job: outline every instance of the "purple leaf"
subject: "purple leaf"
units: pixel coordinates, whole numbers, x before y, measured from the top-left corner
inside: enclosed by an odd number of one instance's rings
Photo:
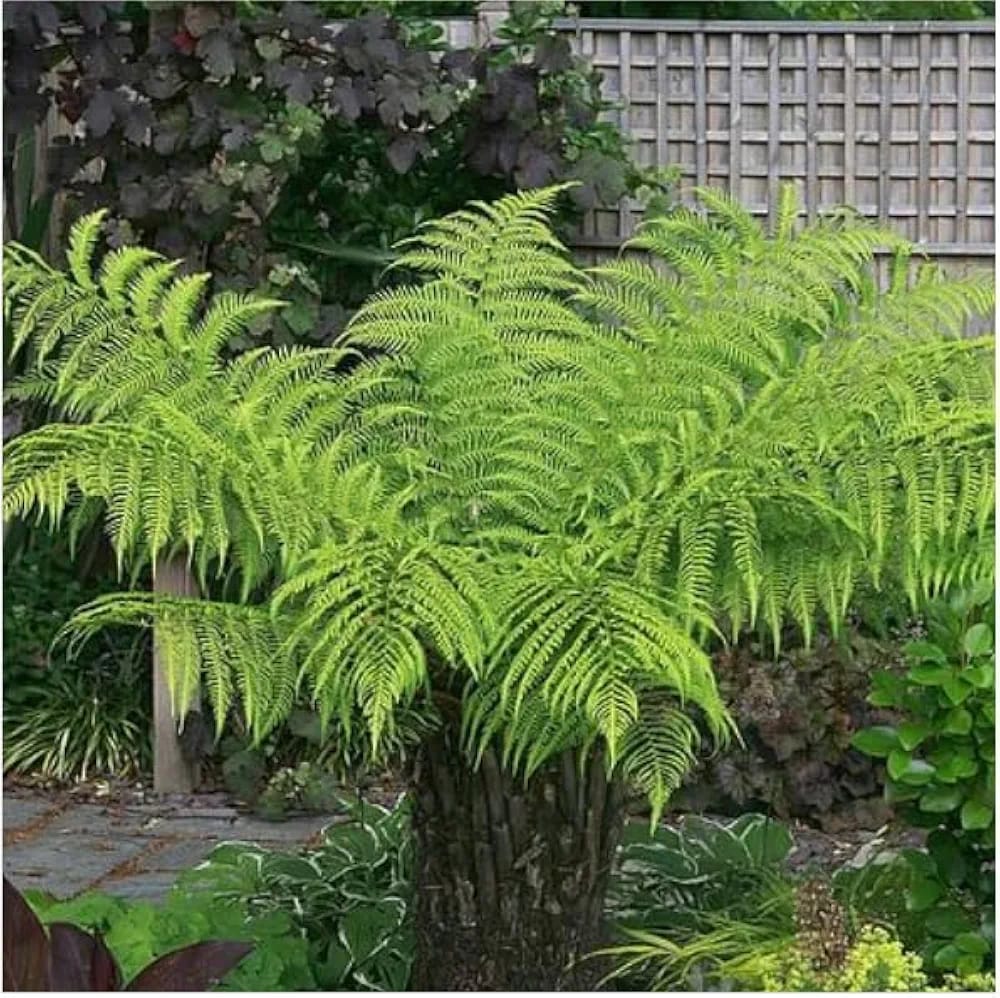
[[[522,148],[515,175],[515,179],[520,189],[530,189],[544,186],[555,176],[558,163],[554,157],[545,151],[527,145]]]
[[[542,36],[535,45],[534,64],[541,70],[547,72],[559,72],[567,70],[572,67],[572,52],[568,39],[564,36],[552,34]]]
[[[186,947],[161,957],[141,972],[125,989],[132,991],[205,991],[227,973],[252,951],[252,945],[243,942],[209,941]]]
[[[234,54],[230,40],[223,31],[216,29],[210,31],[199,39],[196,49],[196,53],[202,60],[209,74],[213,77],[222,79],[231,75],[235,72],[236,67]]]
[[[102,89],[95,92],[88,104],[83,116],[91,135],[101,137],[107,134],[114,121],[114,107],[113,92]]]
[[[443,55],[440,63],[442,68],[451,80],[457,82],[464,82],[472,77],[475,58],[475,52],[469,48],[459,50],[451,50]]]
[[[123,131],[126,139],[136,145],[148,145],[148,139],[154,120],[151,108],[146,104],[141,104],[130,108],[125,119]]]
[[[333,89],[332,96],[339,107],[341,113],[350,121],[354,121],[360,116],[361,108],[355,88],[350,78],[345,77],[338,80]]]
[[[101,29],[107,20],[107,9],[103,3],[76,3],[77,16],[86,31],[95,32]]]
[[[398,174],[405,174],[412,166],[416,158],[419,146],[418,136],[411,134],[403,134],[394,139],[387,148],[386,154],[390,164]]]
[[[3,883],[3,991],[51,991],[49,976],[49,941],[41,924],[22,896],[4,876]]]
[[[37,3],[31,5],[32,11],[36,22],[40,30],[47,34],[53,35],[57,33],[59,28],[59,15],[56,3]]]
[[[50,945],[49,962],[50,979],[53,991],[114,991],[120,988],[120,976],[113,957],[102,941],[97,937],[73,925],[65,923],[53,923],[49,928]]]
[[[189,5],[184,14],[184,26],[190,35],[195,38],[200,38],[221,25],[222,21],[222,15],[219,9],[213,4],[202,3]]]

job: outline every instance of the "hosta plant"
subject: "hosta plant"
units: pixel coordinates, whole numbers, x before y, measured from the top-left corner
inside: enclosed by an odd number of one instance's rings
[[[409,916],[412,899],[411,809],[404,799],[391,810],[364,801],[342,801],[349,817],[326,827],[319,844],[299,852],[271,851],[249,843],[222,843],[197,867],[182,874],[173,892],[176,907],[210,905],[243,911],[252,924],[268,918],[284,917],[307,942],[309,967],[318,990],[405,991],[413,958],[413,932]]]
[[[217,714],[238,703],[257,738],[291,708],[296,687],[309,691],[329,729],[365,732],[372,757],[381,756],[413,714],[430,720],[414,770],[416,985],[419,989],[585,987],[597,969],[576,959],[600,939],[603,899],[630,782],[649,794],[654,822],[688,768],[702,732],[722,742],[731,732],[702,639],[762,619],[776,635],[789,616],[811,637],[817,616],[837,628],[859,577],[899,578],[912,596],[992,572],[992,388],[988,340],[959,338],[963,321],[992,302],[989,281],[906,280],[906,246],[843,215],[795,232],[796,204],[786,196],[774,235],[718,193],[703,192],[702,207],[650,221],[634,244],[659,260],[623,259],[587,275],[571,262],[547,225],[558,188],[477,204],[434,223],[400,249],[399,265],[426,279],[375,294],[355,316],[339,354],[250,355],[227,365],[217,359],[223,328],[265,304],[228,298],[199,313],[197,277],[170,284],[162,263],[132,249],[106,258],[95,280],[91,256],[96,221],[87,220],[73,242],[69,277],[17,249],[7,303],[16,338],[38,353],[37,375],[20,391],[50,392],[69,422],[24,435],[8,449],[7,514],[59,517],[79,499],[105,510],[123,562],[185,547],[199,569],[238,577],[228,599],[188,600],[135,593],[98,600],[73,619],[77,639],[110,622],[154,624],[161,632],[180,714],[200,679]],[[881,294],[869,276],[876,248],[897,249],[896,280]]]
[[[4,877],[3,886],[3,973],[4,991],[181,991],[205,991],[251,952],[252,946],[241,942],[207,941],[183,948],[160,957],[126,983],[113,957],[100,938],[68,923],[54,922],[46,930],[16,888]]]

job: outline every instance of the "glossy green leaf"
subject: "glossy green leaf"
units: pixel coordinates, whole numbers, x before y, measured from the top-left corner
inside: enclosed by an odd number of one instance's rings
[[[943,665],[948,662],[948,657],[944,650],[929,641],[915,641],[907,643],[904,647],[904,654],[913,661],[927,661],[939,663]]]
[[[979,956],[985,956],[989,950],[989,945],[986,939],[978,933],[972,932],[963,932],[956,936],[954,940],[955,945],[965,953],[972,954]]]
[[[906,902],[908,910],[918,912],[927,910],[941,897],[943,890],[941,883],[936,879],[919,879],[912,884],[908,890]]]
[[[887,803],[892,804],[897,804],[915,800],[921,795],[921,789],[919,785],[910,785],[889,781],[885,787],[885,798]]]
[[[951,786],[932,787],[921,795],[919,805],[920,810],[929,813],[946,813],[959,807],[964,799],[961,789]]]
[[[981,830],[990,827],[994,820],[994,809],[989,807],[974,800],[968,800],[962,805],[961,814],[961,823],[963,828],[969,830]]]
[[[973,658],[983,656],[990,653],[993,648],[993,634],[991,629],[986,623],[979,623],[972,626],[966,633],[964,637],[964,646],[966,653]]]
[[[966,735],[972,730],[973,720],[972,715],[967,709],[961,708],[957,708],[949,712],[942,729],[947,734]]]
[[[953,783],[959,780],[967,779],[975,775],[979,768],[977,761],[969,753],[953,753],[942,762],[936,765],[935,778],[947,783]]]
[[[941,688],[945,695],[951,703],[957,706],[965,701],[973,693],[973,687],[967,683],[959,676],[952,675],[941,683]]]
[[[968,869],[968,863],[961,843],[950,831],[939,829],[931,833],[928,838],[928,849],[941,877],[954,886],[960,885],[965,879]]]
[[[975,954],[963,952],[956,962],[955,969],[958,975],[970,975],[976,973],[981,970],[983,962],[983,956],[979,954]]]
[[[993,687],[995,680],[995,666],[991,664],[969,665],[962,672],[963,678],[978,689],[987,689]]]
[[[939,686],[952,677],[953,671],[949,666],[929,665],[918,665],[910,669],[908,675],[911,680],[919,685],[928,686]]]
[[[930,726],[922,722],[909,721],[899,725],[897,730],[900,743],[903,749],[910,751],[926,739],[931,732]]]
[[[935,767],[924,760],[914,758],[908,753],[895,749],[890,755],[887,764],[887,769],[891,778],[905,784],[913,786],[923,786],[930,782],[936,772]]]
[[[967,914],[956,905],[937,907],[926,916],[925,926],[932,935],[952,939],[957,933],[971,930],[971,923]]]
[[[887,759],[887,771],[890,777],[894,780],[899,780],[906,771],[912,759],[911,755],[902,749],[893,749],[890,753]]]
[[[954,944],[949,943],[939,949],[934,953],[933,960],[934,967],[944,970],[954,969],[962,953]]]
[[[890,752],[899,747],[899,736],[895,728],[887,726],[875,726],[858,731],[851,739],[852,746],[865,754],[876,757],[883,757],[888,756]]]

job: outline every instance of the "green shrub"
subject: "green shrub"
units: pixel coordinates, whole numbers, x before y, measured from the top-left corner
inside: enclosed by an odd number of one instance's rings
[[[677,827],[657,827],[651,835],[646,825],[631,823],[625,831],[609,899],[611,911],[617,923],[632,927],[655,928],[687,918],[696,923],[699,913],[729,905],[738,906],[741,897],[782,868],[792,846],[792,838],[784,824],[762,815],[747,814],[727,824],[687,815]]]
[[[658,829],[651,839],[634,826],[628,830],[621,851],[621,864],[610,893],[610,914],[621,941],[600,954],[613,960],[609,979],[621,982],[630,990],[910,990],[934,981],[945,990],[961,990],[985,979],[964,967],[949,976],[926,962],[917,948],[928,932],[919,916],[906,907],[907,862],[892,853],[880,854],[860,867],[848,864],[828,875],[792,874],[786,866],[793,838],[780,822],[757,815],[748,815],[724,824],[689,817],[677,828]]]
[[[794,941],[795,887],[783,867],[793,842],[784,824],[761,815],[747,815],[726,824],[688,816],[678,828],[657,828],[651,838],[646,828],[634,824],[626,830],[620,855],[621,862],[610,892],[610,916],[625,942],[604,952],[615,963],[609,979],[625,981],[631,990],[699,990],[707,986],[726,988],[737,982],[733,968],[748,956],[781,951]]]
[[[759,961],[759,981],[749,982],[768,992],[797,992],[808,991],[831,992],[995,992],[995,979],[992,974],[975,972],[963,975],[945,975],[943,987],[932,987],[922,969],[922,957],[905,949],[902,943],[888,930],[879,926],[867,925],[862,928],[840,967],[818,971],[807,953],[797,945]]]
[[[993,637],[993,588],[986,585],[959,593],[928,608],[928,639],[908,644],[906,651],[911,668],[903,675],[881,673],[874,677],[869,701],[901,712],[900,724],[876,726],[858,733],[853,743],[868,754],[886,760],[887,779],[886,794],[902,822],[928,831],[925,849],[906,850],[901,857],[908,870],[905,886],[906,905],[922,928],[924,938],[917,941],[929,967],[961,974],[975,972],[991,961],[994,948],[994,890],[992,866],[995,855],[995,655]]]

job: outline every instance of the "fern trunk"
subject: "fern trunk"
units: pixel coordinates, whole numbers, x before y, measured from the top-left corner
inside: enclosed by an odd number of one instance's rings
[[[579,960],[605,942],[604,905],[609,876],[624,821],[624,794],[620,780],[607,781],[601,756],[593,754],[582,772],[570,755],[525,783],[502,771],[493,752],[487,752],[478,772],[458,763],[459,756],[440,739],[426,744],[415,783],[416,880],[415,917],[416,953],[411,988],[420,991],[455,991],[592,990],[606,970],[598,959]]]

